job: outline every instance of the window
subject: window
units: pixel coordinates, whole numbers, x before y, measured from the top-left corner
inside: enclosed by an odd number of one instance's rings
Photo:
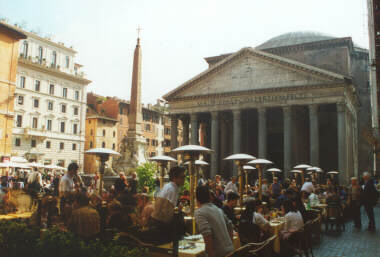
[[[150,141],[147,137],[146,142],[149,147]]]
[[[21,146],[21,139],[20,138],[16,138],[15,141],[15,146]]]
[[[23,49],[22,53],[24,58],[26,59],[28,54],[28,43],[29,42],[25,41],[23,43]]]
[[[146,131],[150,131],[151,129],[150,124],[146,124],[145,127],[145,129]]]
[[[93,130],[91,128],[90,133],[90,135],[93,135]]]
[[[170,135],[170,128],[165,128],[164,131],[165,135]]]
[[[74,115],[78,115],[79,112],[79,108],[78,107],[74,107]]]
[[[62,113],[66,113],[66,106],[67,105],[63,104],[61,106],[61,111]]]
[[[115,149],[115,143],[113,143],[112,148],[114,151]]]
[[[49,94],[54,95],[54,91],[55,87],[54,84],[50,84],[49,89]]]
[[[51,142],[50,141],[46,141],[46,148],[49,149],[51,148]]]
[[[51,111],[53,110],[53,101],[48,101],[48,110]]]
[[[47,120],[47,126],[46,126],[48,131],[51,131],[52,129],[52,120]]]
[[[31,141],[31,146],[32,148],[36,147],[36,141],[37,140],[33,139]]]
[[[73,134],[77,134],[78,128],[78,124],[73,124]]]
[[[39,46],[38,53],[38,63],[41,64],[42,64],[43,54],[43,50],[42,46]]]
[[[123,110],[122,106],[119,106],[119,114],[123,114]]]
[[[52,54],[52,62],[51,63],[52,67],[55,67],[56,65],[57,56],[56,51],[53,51]]]
[[[116,134],[115,130],[114,132],[113,130],[113,136],[115,139]]]
[[[64,133],[65,131],[65,122],[61,122],[60,125],[60,132]]]
[[[67,98],[67,88],[63,88],[62,95],[64,98]]]
[[[105,148],[106,146],[105,142],[102,142],[102,148]]]
[[[22,115],[17,115],[16,122],[16,126],[18,127],[22,127]]]
[[[90,148],[94,147],[93,146],[93,142],[91,140],[90,142]]]
[[[24,76],[20,76],[20,83],[19,81],[20,85],[18,85],[22,88],[25,88],[25,84],[26,78]]]
[[[75,151],[76,150],[76,146],[78,146],[74,143],[73,145],[72,143],[72,150]]]
[[[64,143],[62,142],[60,142],[60,150],[64,150]]]
[[[79,91],[75,91],[74,96],[75,100],[79,100]]]
[[[66,68],[69,68],[70,60],[69,56],[66,56],[65,60],[65,64]]]
[[[104,128],[102,132],[103,134],[103,138],[106,134],[106,132]]]
[[[24,101],[24,96],[18,96],[18,103],[19,105],[23,105]]]
[[[40,90],[40,81],[39,80],[35,80],[35,91],[39,92]]]
[[[39,106],[39,100],[38,99],[34,99],[33,102],[33,106],[36,108],[40,107]]]
[[[38,125],[38,119],[35,117],[33,117],[32,120],[32,128],[37,129]]]

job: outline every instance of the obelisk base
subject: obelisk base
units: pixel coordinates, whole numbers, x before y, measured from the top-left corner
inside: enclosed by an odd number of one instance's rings
[[[147,158],[146,153],[146,149],[147,147],[145,139],[142,137],[138,137],[125,137],[122,141],[120,149],[120,153],[121,155],[118,159],[113,162],[113,168],[118,172],[124,172],[125,174],[129,174],[135,171],[138,166],[146,162]]]

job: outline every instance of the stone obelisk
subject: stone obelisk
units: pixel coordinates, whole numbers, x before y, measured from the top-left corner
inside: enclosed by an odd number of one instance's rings
[[[128,129],[127,136],[122,141],[120,148],[121,157],[116,161],[114,167],[118,172],[122,171],[128,173],[135,170],[138,165],[146,161],[145,151],[146,147],[146,141],[142,135],[142,115],[141,92],[141,52],[140,39],[138,36],[136,47],[134,53],[133,65],[132,82],[130,101],[128,120]]]

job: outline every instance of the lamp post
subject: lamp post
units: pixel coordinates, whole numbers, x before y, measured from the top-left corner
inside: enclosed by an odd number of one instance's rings
[[[247,195],[248,193],[248,171],[256,170],[256,168],[249,165],[245,165],[244,164],[243,169],[245,173],[245,189]]]
[[[243,204],[243,197],[242,182],[243,184],[242,177],[242,173],[243,167],[248,161],[256,159],[257,158],[251,155],[239,153],[240,154],[233,154],[223,159],[226,160],[233,160],[235,164],[238,168],[239,186],[239,190],[240,202],[239,204],[241,208]]]
[[[259,182],[259,200],[262,201],[262,168],[266,165],[270,165],[274,163],[270,161],[265,159],[255,159],[257,160],[253,160],[247,163],[250,165],[255,165],[258,170]]]
[[[177,162],[177,160],[169,156],[161,155],[160,156],[156,156],[149,159],[150,161],[154,161],[157,163],[158,167],[158,171],[160,179],[160,189],[162,189],[164,185],[165,168],[167,168],[167,165],[170,161]]]
[[[301,172],[301,182],[302,184],[301,187],[304,183],[304,173],[307,169],[312,167],[312,166],[305,164],[300,164],[296,166],[295,165],[294,169],[302,171]]]
[[[174,149],[170,152],[177,154],[182,154],[185,162],[188,162],[188,168],[190,176],[190,214],[192,218],[193,224],[193,235],[195,232],[195,221],[194,217],[195,203],[195,196],[194,192],[195,192],[194,186],[195,186],[194,180],[195,170],[195,161],[198,160],[199,156],[202,154],[210,153],[214,152],[212,150],[202,146],[196,145],[186,145]]]
[[[99,195],[101,195],[103,187],[104,181],[105,163],[107,161],[108,161],[110,155],[115,155],[117,156],[121,154],[117,152],[110,149],[102,148],[94,148],[85,152],[86,154],[90,154],[98,156],[100,159],[101,164],[99,174],[100,174],[99,183]]]

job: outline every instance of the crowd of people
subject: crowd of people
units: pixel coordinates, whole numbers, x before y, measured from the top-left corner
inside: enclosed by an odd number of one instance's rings
[[[307,177],[302,185],[295,179],[285,179],[282,184],[277,177],[262,180],[261,199],[257,182],[245,185],[244,201],[240,204],[239,187],[236,176],[227,181],[218,175],[213,179],[205,179],[202,175],[197,182],[196,195],[197,206],[194,216],[198,231],[203,236],[208,256],[224,256],[234,250],[234,235],[239,235],[241,243],[256,242],[262,241],[269,237],[269,222],[274,212],[276,216],[283,216],[285,223],[281,232],[282,249],[289,252],[297,250],[293,235],[303,227],[310,218],[307,210],[317,206],[322,202],[341,211],[343,219],[352,218],[357,229],[361,229],[361,205],[369,217],[368,231],[376,230],[373,209],[378,199],[378,190],[380,186],[368,173],[363,173],[362,181],[353,176],[350,186],[337,185],[328,177],[325,184],[319,183]],[[68,165],[67,174],[51,174],[43,177],[39,171],[32,172],[25,179],[25,189],[33,199],[31,207],[35,209],[30,223],[43,227],[58,226],[63,229],[71,231],[81,237],[89,239],[106,235],[106,230],[130,231],[131,227],[147,231],[157,230],[161,236],[163,231],[173,230],[173,219],[177,206],[180,213],[187,212],[190,201],[190,190],[182,190],[186,176],[186,168],[178,166],[171,168],[169,172],[169,181],[161,188],[158,180],[154,193],[145,188],[137,189],[138,179],[136,173],[132,173],[129,179],[121,172],[112,186],[106,190],[99,190],[99,178],[96,174],[89,186],[85,186],[81,178],[77,173],[79,168],[75,162]],[[9,189],[6,182],[2,181],[0,191],[0,207],[5,208]],[[244,207],[236,211],[238,205]]]

